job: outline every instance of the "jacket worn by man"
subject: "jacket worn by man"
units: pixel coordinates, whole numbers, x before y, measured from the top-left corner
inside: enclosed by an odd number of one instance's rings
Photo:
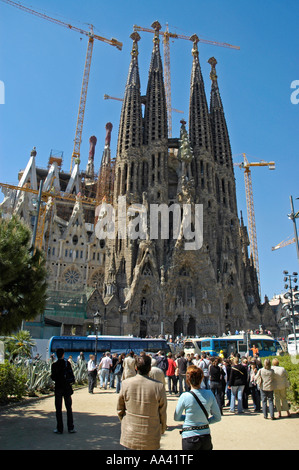
[[[135,450],[156,450],[160,448],[160,440],[166,429],[166,417],[167,401],[165,389],[163,384],[147,376],[138,374],[134,377],[129,378],[122,382],[122,383],[117,405],[117,411],[121,424],[121,433],[120,444],[127,448]]]
[[[59,359],[52,364],[51,371],[51,378],[55,383],[55,392],[59,391],[60,393],[65,394],[69,394],[69,395],[73,394],[73,390],[71,384],[75,382],[75,379],[71,365],[67,360],[63,359]]]

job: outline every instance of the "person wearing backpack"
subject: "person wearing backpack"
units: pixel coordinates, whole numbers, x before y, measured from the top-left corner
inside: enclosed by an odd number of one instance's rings
[[[157,362],[156,363],[156,367],[160,368],[163,372],[165,377],[168,367],[168,363],[167,359],[164,355],[163,351],[159,351],[156,357],[155,355],[154,358]]]

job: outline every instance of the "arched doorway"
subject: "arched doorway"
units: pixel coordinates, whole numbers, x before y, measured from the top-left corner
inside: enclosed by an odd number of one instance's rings
[[[139,335],[141,338],[145,338],[147,335],[147,321],[145,320],[140,320],[140,330]]]
[[[184,333],[183,324],[183,320],[180,315],[179,315],[177,319],[174,323],[174,337],[179,336]]]
[[[196,334],[196,322],[194,318],[194,317],[191,316],[189,320],[189,322],[187,326],[187,336],[195,336]]]

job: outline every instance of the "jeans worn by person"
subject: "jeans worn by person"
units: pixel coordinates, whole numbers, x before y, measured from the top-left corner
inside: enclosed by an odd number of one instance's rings
[[[109,369],[107,369],[103,368],[102,370],[101,368],[100,379],[100,387],[106,389],[107,389],[108,383],[109,373]]]
[[[269,403],[269,411],[271,419],[274,419],[274,410],[273,395],[273,391],[269,391],[263,390],[261,389],[260,391],[261,395],[262,407],[264,418],[267,418],[268,413],[267,404],[267,400]]]
[[[237,407],[238,413],[244,413],[242,401],[243,393],[243,392],[245,385],[241,385],[237,386],[231,386],[231,393],[230,410],[231,412],[235,412],[235,402],[237,398],[237,402],[238,400]]]
[[[212,391],[216,398],[217,403],[221,412],[222,412],[223,400],[222,402],[223,393],[222,388],[222,384],[219,382],[214,381],[210,381],[210,390]]]

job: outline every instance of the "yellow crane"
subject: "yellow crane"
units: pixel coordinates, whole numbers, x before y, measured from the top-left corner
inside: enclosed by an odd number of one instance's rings
[[[163,36],[163,43],[164,65],[164,81],[166,97],[166,101],[168,113],[168,123],[169,137],[172,137],[172,116],[171,109],[172,111],[171,100],[171,84],[170,61],[170,38],[175,39],[181,39],[190,40],[194,42],[195,37],[197,42],[217,46],[231,48],[239,50],[241,48],[238,46],[234,46],[230,44],[221,42],[217,42],[212,40],[201,39],[194,35],[190,36],[169,32],[168,24],[166,24],[166,30],[164,31],[159,30],[159,35]],[[136,25],[133,25],[134,31],[140,31],[152,33],[156,33],[154,29],[146,28]],[[151,25],[155,29],[156,21]]]
[[[86,31],[70,24],[54,18],[25,6],[12,0],[0,0],[3,2],[13,6],[36,16],[72,30],[88,37],[88,42],[81,91],[78,115],[77,117],[76,130],[74,142],[74,146],[71,161],[70,171],[72,171],[73,163],[76,158],[80,158],[80,150],[82,138],[82,134],[86,102],[90,71],[93,48],[94,40],[96,39],[110,45],[114,46],[121,51],[123,44],[114,38],[108,39],[98,35],[93,32],[93,25],[90,25],[90,31]]]
[[[271,161],[272,162],[259,161],[261,162],[249,162],[247,158],[245,153],[242,154],[244,162],[238,163],[234,163],[234,166],[238,166],[242,169],[244,169],[245,188],[246,194],[247,214],[248,222],[248,226],[250,246],[250,250],[253,260],[257,275],[259,287],[260,292],[260,278],[259,265],[258,252],[256,230],[255,214],[254,207],[253,194],[251,174],[251,167],[263,167],[268,166],[270,170],[275,170],[275,162]]]

